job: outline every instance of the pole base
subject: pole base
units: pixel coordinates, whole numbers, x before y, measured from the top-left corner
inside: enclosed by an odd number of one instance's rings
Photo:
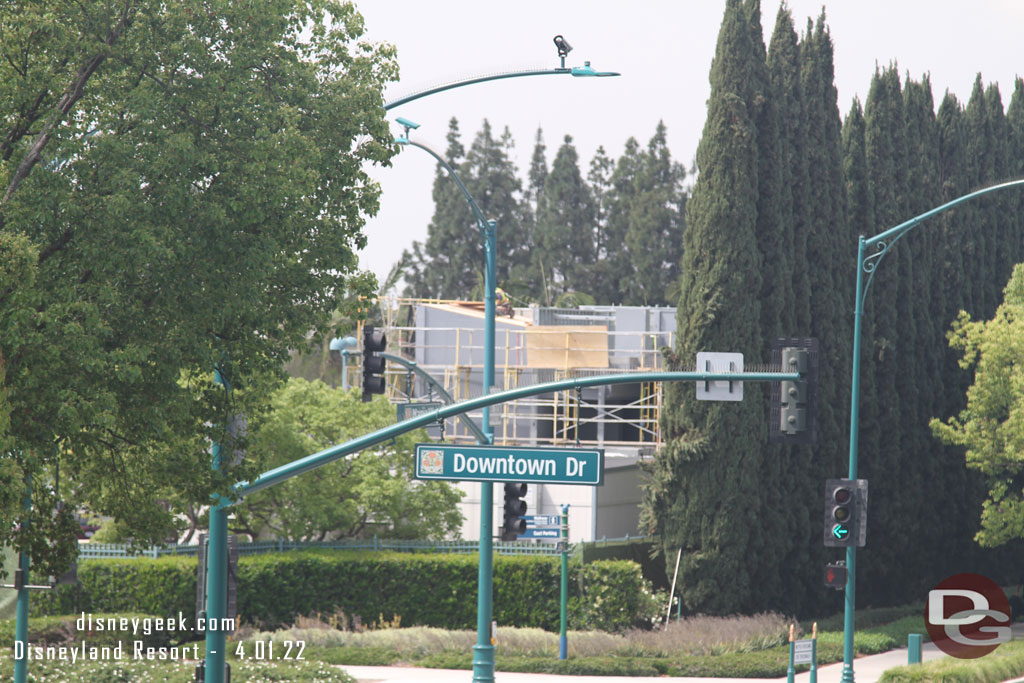
[[[473,645],[473,683],[493,683],[495,671],[495,648],[491,645],[478,645]]]

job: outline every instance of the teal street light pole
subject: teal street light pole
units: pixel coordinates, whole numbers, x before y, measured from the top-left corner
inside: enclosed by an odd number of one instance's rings
[[[333,338],[329,344],[329,350],[340,352],[342,367],[342,388],[346,391],[349,387],[347,368],[348,349],[358,347],[358,341],[355,337],[349,336],[341,338]]]
[[[226,679],[226,634],[222,626],[227,610],[227,508],[231,502],[217,495],[209,513],[209,530],[207,564],[207,585],[204,675],[205,683],[224,683]],[[221,470],[224,454],[222,444],[214,443],[211,449],[213,470]],[[215,370],[215,382],[225,387],[225,391],[230,392],[230,384],[218,366]]]
[[[890,249],[909,231],[924,221],[969,200],[997,191],[1024,185],[1024,178],[977,190],[939,206],[870,238],[860,237],[858,246],[852,369],[849,453],[849,479],[856,479],[858,472],[859,387],[862,322],[865,297],[876,269]],[[845,593],[844,632],[844,661],[842,673],[842,683],[854,683],[853,663],[854,653],[853,647],[854,629],[856,546],[846,548],[847,583]]]
[[[494,681],[494,646],[491,641],[491,624],[493,609],[493,482],[481,482],[478,588],[477,643],[474,647],[473,667],[474,683]],[[494,384],[495,292],[496,264],[496,222],[487,219],[451,165],[438,153],[426,145],[409,139],[410,130],[418,128],[418,124],[403,118],[397,118],[405,130],[404,135],[396,139],[397,144],[417,147],[427,152],[445,169],[461,190],[470,207],[479,229],[485,252],[485,301],[484,358],[482,396],[488,395]],[[482,428],[484,439],[478,440],[483,444],[493,444],[493,429],[490,422],[490,406],[482,408]]]
[[[494,679],[494,657],[489,635],[492,588],[492,556],[493,492],[492,483],[482,484],[480,560],[481,590],[480,605],[484,605],[484,594],[486,590],[486,629],[481,627],[484,609],[478,615],[478,644],[474,649],[474,683],[492,683]],[[552,69],[511,71],[458,80],[393,100],[384,104],[385,111],[433,94],[472,84],[518,77],[548,75],[565,75],[575,77],[598,77],[619,76],[617,72],[598,72],[587,60],[582,67],[565,67],[565,58],[572,48],[560,34],[554,40],[561,63],[560,67]],[[452,169],[447,167],[469,200],[485,239],[487,274],[485,281],[484,395],[488,393],[494,381],[494,313],[495,225],[485,219]],[[226,600],[226,562],[227,550],[226,515],[222,503],[211,508],[209,543],[209,587],[207,597],[208,615],[212,605]],[[219,631],[219,639],[212,640],[208,630],[205,683],[224,683],[224,633]],[[493,432],[490,425],[488,407],[483,407],[483,430],[489,443],[493,443]],[[214,576],[213,558],[224,571],[217,586],[213,586]],[[441,157],[421,144],[409,142],[406,133],[405,143],[398,139],[399,144],[411,144],[427,150],[444,165],[448,166]],[[213,452],[214,469],[219,468],[219,447],[215,446]],[[223,529],[214,533],[215,518],[223,522]],[[211,647],[217,648],[211,656]],[[481,663],[477,667],[478,654]],[[486,640],[482,634],[487,630]]]

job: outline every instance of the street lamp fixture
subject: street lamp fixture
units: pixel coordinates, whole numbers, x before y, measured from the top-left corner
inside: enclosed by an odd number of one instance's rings
[[[358,346],[358,341],[355,337],[349,336],[341,338],[333,338],[329,344],[329,350],[340,352],[342,363],[342,388],[346,390],[349,388],[347,369],[347,358],[349,354],[348,349],[354,348]]]
[[[384,108],[388,110],[429,95],[467,85],[496,80],[528,76],[551,75],[569,75],[575,77],[609,77],[622,75],[618,72],[606,71],[598,71],[592,67],[590,61],[585,61],[582,67],[566,67],[565,58],[573,48],[562,36],[558,34],[554,39],[560,61],[560,67],[549,69],[535,69],[507,71],[455,81],[410,94],[385,103]]]

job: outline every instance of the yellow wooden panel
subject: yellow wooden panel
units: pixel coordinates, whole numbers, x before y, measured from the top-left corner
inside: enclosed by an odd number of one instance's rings
[[[527,352],[527,366],[535,368],[605,368],[609,367],[607,326],[543,326],[543,327],[524,330]]]

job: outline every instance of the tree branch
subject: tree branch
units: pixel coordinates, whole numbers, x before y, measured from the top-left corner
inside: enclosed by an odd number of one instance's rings
[[[54,131],[66,118],[69,112],[84,94],[84,89],[86,84],[106,58],[106,55],[101,53],[90,57],[78,70],[74,79],[56,105],[54,114],[37,136],[26,155],[14,173],[0,204],[8,202],[20,185],[40,160],[44,149],[49,142]],[[104,41],[107,46],[111,46],[120,38],[131,23],[133,13],[128,4],[117,24],[111,30]]]

